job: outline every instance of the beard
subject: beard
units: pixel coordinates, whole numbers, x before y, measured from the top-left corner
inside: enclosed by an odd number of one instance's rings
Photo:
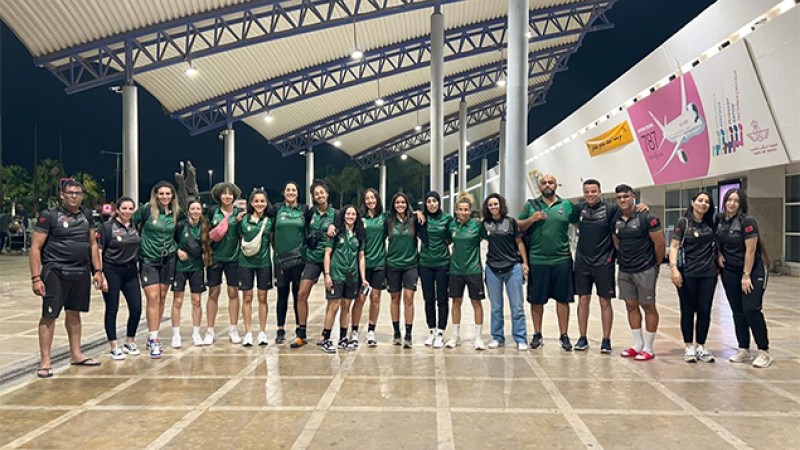
[[[555,189],[543,189],[542,192],[542,194],[544,197],[549,199],[555,196]]]

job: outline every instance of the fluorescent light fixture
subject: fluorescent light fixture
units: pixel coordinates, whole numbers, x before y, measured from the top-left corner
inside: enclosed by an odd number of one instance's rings
[[[335,139],[333,143],[334,146],[338,148],[341,147],[342,144],[340,140],[339,139]]]
[[[381,97],[378,97],[374,102],[376,106],[382,106],[385,104],[385,100]]]
[[[402,154],[401,156],[401,160],[407,160],[408,158],[407,154]]]
[[[266,123],[271,123],[274,121],[274,117],[272,115],[270,111],[268,111],[263,118],[263,121]]]
[[[416,124],[418,125],[415,125],[414,130],[417,131],[421,131],[422,127],[420,124]]]
[[[194,63],[189,62],[187,67],[184,71],[185,75],[191,78],[193,78],[200,74],[199,73],[198,69],[192,64]]]
[[[358,48],[354,48],[351,53],[350,57],[354,60],[358,60],[362,59],[364,55],[363,51]]]

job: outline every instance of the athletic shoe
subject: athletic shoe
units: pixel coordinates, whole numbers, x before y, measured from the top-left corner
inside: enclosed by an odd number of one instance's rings
[[[569,338],[567,334],[562,334],[560,338],[561,345],[563,350],[566,351],[572,351],[573,347]]]
[[[543,346],[543,337],[541,333],[535,333],[532,338],[531,342],[530,343],[530,347],[533,349],[537,349]]]
[[[246,347],[248,347],[253,346],[254,342],[253,341],[253,337],[251,332],[246,332],[243,339],[242,340],[242,345]]]
[[[727,359],[732,363],[743,363],[751,361],[752,357],[749,349],[739,349],[736,354],[735,354]]]
[[[433,342],[433,348],[436,349],[440,349],[444,347],[444,341],[443,336],[441,332],[437,332]]]
[[[172,338],[171,345],[172,348],[180,348],[182,344],[181,336],[178,334],[174,334]]]
[[[608,354],[612,352],[611,340],[610,339],[604,338],[601,343],[601,353]]]
[[[123,344],[122,349],[123,352],[128,354],[132,356],[136,356],[140,355],[140,351],[135,343],[131,342],[132,343],[125,343]]]
[[[412,339],[411,335],[406,335],[403,341],[403,349],[411,349],[412,347]]]
[[[202,344],[206,346],[213,345],[215,338],[215,334],[213,329],[208,329],[206,333]]]
[[[452,337],[446,342],[445,347],[448,348],[454,348],[460,345],[461,344],[461,340],[460,335],[455,335]]]
[[[125,355],[119,347],[115,348],[110,351],[110,358],[113,360],[122,360],[127,359]]]
[[[504,347],[505,344],[495,339],[492,339],[488,345],[488,348],[491,349],[497,349],[501,347]]]
[[[193,345],[196,346],[202,346],[204,345],[204,341],[200,334],[198,333],[193,333],[192,335]]]
[[[517,343],[517,347],[518,351],[525,351],[529,350],[529,346],[526,341],[525,343],[524,341],[522,342]]]
[[[765,368],[769,367],[772,363],[772,358],[767,351],[762,350],[755,359],[752,364],[753,367],[760,368]]]
[[[161,358],[162,354],[162,348],[158,339],[153,339],[148,341],[149,347],[149,353],[151,358],[156,359]]]
[[[637,354],[634,358],[634,360],[639,361],[646,361],[654,359],[654,354],[652,354],[646,351],[642,351]]]
[[[349,341],[348,344],[348,350],[355,350],[358,348],[359,344],[359,332],[355,330],[353,330]]]
[[[328,339],[323,341],[321,348],[323,352],[331,354],[335,354],[336,352],[336,346],[333,342],[332,340]]]
[[[268,340],[266,332],[262,331],[260,331],[257,336],[257,342],[259,346],[267,346],[268,344]]]
[[[588,339],[584,336],[581,336],[573,348],[577,351],[583,351],[588,349],[589,347]]]
[[[393,345],[402,345],[402,337],[400,333],[396,333],[393,335],[393,339],[392,341]]]
[[[621,352],[620,355],[624,358],[632,358],[636,357],[639,353],[635,348],[632,347],[628,349]]]
[[[236,328],[231,328],[228,333],[230,342],[234,344],[239,344],[243,341],[242,340]]]
[[[377,342],[376,340],[374,331],[369,331],[367,332],[366,345],[369,347],[375,347],[377,346]]]
[[[317,340],[315,344],[318,346],[322,346],[324,343],[325,340],[321,335]]]
[[[277,332],[275,340],[275,344],[280,344],[285,343],[286,339],[286,333],[285,329],[278,329]]]
[[[710,363],[716,362],[714,357],[713,354],[706,349],[702,346],[698,346],[696,351],[697,359],[703,362]]]
[[[433,345],[433,342],[435,338],[435,330],[430,328],[429,333],[429,334],[425,341],[424,340],[424,345],[429,347]]]
[[[474,342],[474,346],[476,350],[485,350],[486,348],[486,346],[482,338],[481,337],[477,337]]]
[[[338,347],[342,349],[347,349],[349,342],[349,341],[346,336],[341,336],[338,342]],[[324,342],[323,340],[323,344],[324,346]]]
[[[696,352],[694,347],[687,347],[685,350],[684,357],[684,361],[688,363],[696,363],[697,361],[697,357]]]
[[[296,349],[304,346],[307,344],[307,340],[303,338],[297,337],[296,337],[294,341],[290,344],[290,348]]]

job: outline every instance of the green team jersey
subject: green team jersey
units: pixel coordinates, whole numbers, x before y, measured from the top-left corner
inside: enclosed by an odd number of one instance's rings
[[[165,214],[164,210],[160,209],[157,219],[150,214],[150,204],[143,204],[137,210],[132,217],[132,222],[140,227],[141,242],[139,252],[139,259],[145,263],[151,263],[160,262],[162,257],[174,253],[178,247],[174,237],[176,223],[172,214]],[[179,221],[183,216],[183,212],[179,210],[178,217]]]
[[[305,236],[305,226],[303,213],[304,209],[302,205],[296,204],[293,208],[283,203],[279,203],[275,211],[273,219],[274,241],[274,249],[276,254],[284,254],[290,251],[302,249]]]
[[[450,239],[453,244],[453,252],[450,264],[450,274],[455,275],[473,275],[482,273],[482,266],[480,256],[480,245],[481,239],[486,239],[486,233],[482,222],[475,219],[469,219],[465,224],[453,219],[449,226]]]
[[[518,218],[524,220],[531,216],[538,210],[543,210],[548,217],[544,220],[535,223],[526,231],[530,237],[529,264],[541,264],[552,265],[571,260],[572,256],[569,241],[568,229],[570,223],[577,223],[579,219],[579,211],[567,200],[557,197],[555,202],[548,207],[541,196],[535,200],[536,206],[527,200]]]
[[[336,212],[334,208],[329,206],[324,213],[320,213],[316,206],[312,210],[311,220],[309,221],[308,234],[313,235],[317,238],[318,244],[314,250],[304,246],[304,261],[311,262],[319,263],[323,262],[325,243],[328,239],[327,232],[329,226],[333,224]]]
[[[366,268],[370,269],[385,266],[386,262],[386,230],[385,225],[387,213],[383,213],[374,217],[364,216],[362,219],[366,234],[366,241],[364,247],[366,263]]]
[[[239,223],[236,218],[240,211],[238,208],[234,207],[231,213],[228,217],[228,229],[226,233],[219,242],[211,242],[211,247],[213,251],[213,259],[217,262],[237,262],[240,248],[239,243]],[[223,211],[218,207],[210,209],[208,218],[210,229],[216,227],[225,217]]]
[[[416,266],[418,260],[416,235],[412,236],[407,226],[400,222],[396,221],[393,229],[389,230],[389,241],[387,255],[386,266],[399,269],[404,269]]]
[[[204,269],[202,255],[199,257],[194,257],[187,252],[188,245],[189,233],[196,241],[201,242],[201,228],[200,224],[191,225],[187,220],[182,228],[181,233],[178,239],[177,247],[187,253],[188,259],[185,261],[180,260],[180,258],[176,258],[176,264],[175,268],[176,272],[193,272]]]
[[[426,223],[428,239],[427,246],[422,246],[419,253],[419,267],[433,268],[446,266],[450,264],[450,253],[449,246],[450,242],[449,233],[449,227],[454,220],[452,216],[442,213],[438,217],[430,216],[426,216]]]
[[[359,272],[358,261],[359,253],[363,251],[363,247],[353,232],[349,231],[345,231],[334,238],[326,240],[324,247],[334,249],[330,259],[330,276],[333,281],[348,283],[353,283],[358,281],[359,277]]]
[[[243,252],[239,251],[238,265],[242,267],[251,268],[262,268],[271,267],[272,264],[270,252],[270,237],[273,227],[273,222],[271,218],[265,216],[260,219],[255,218],[250,214],[246,214],[239,225],[239,234],[241,239],[245,241],[251,241],[257,236],[260,231],[262,226],[264,227],[261,237],[261,246],[258,252],[252,256],[245,256]]]

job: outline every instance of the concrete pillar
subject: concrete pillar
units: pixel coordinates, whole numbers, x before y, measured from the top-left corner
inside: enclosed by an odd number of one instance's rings
[[[459,139],[458,162],[458,188],[465,191],[467,187],[467,102],[463,97],[459,104]]]
[[[449,213],[452,214],[455,212],[454,208],[455,202],[455,198],[457,194],[456,179],[456,172],[454,171],[450,173],[450,178],[449,180],[450,184],[449,207]]]
[[[430,132],[431,136],[430,155],[430,185],[432,191],[444,192],[444,65],[444,18],[437,4],[434,12],[431,16],[431,75]]]
[[[138,102],[137,87],[133,85],[126,85],[122,87],[122,102],[123,106],[122,119],[123,119],[122,130],[123,137],[122,141],[123,175],[123,195],[131,197],[138,206],[139,202],[139,168],[138,125]]]
[[[224,139],[224,181],[227,183],[235,183],[235,133],[232,126],[223,131]]]
[[[386,163],[382,162],[379,166],[379,193],[381,197],[382,205],[385,212],[386,210],[387,206],[387,191],[386,193],[387,185],[387,170]]]
[[[528,40],[525,35],[528,28],[529,0],[509,0],[508,27],[508,80],[506,92],[507,100],[507,126],[506,145],[507,149],[503,163],[502,168],[506,175],[503,190],[507,199],[509,210],[517,210],[522,204],[525,199],[525,152],[527,145],[527,66]]]
[[[499,130],[499,150],[498,167],[499,181],[498,185],[500,186],[499,193],[505,189],[505,178],[506,172],[505,168],[504,163],[506,156],[506,121],[504,116],[500,121]]]
[[[314,179],[314,151],[310,148],[305,152],[306,160],[306,186],[307,204],[309,207],[313,206],[313,196],[309,192],[312,183]]]
[[[488,189],[488,184],[487,180],[488,174],[488,158],[484,157],[481,161],[481,173],[482,185],[481,190],[482,196],[478,201],[481,205],[488,195],[489,194]]]

